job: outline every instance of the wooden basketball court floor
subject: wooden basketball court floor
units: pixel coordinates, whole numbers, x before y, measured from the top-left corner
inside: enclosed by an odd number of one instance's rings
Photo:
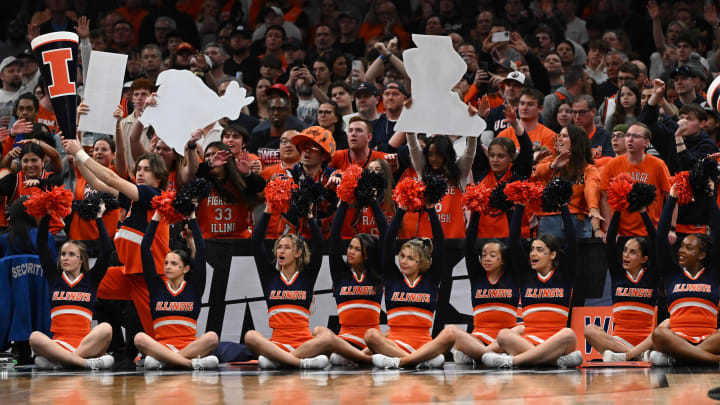
[[[685,405],[716,403],[708,395],[708,391],[720,385],[720,371],[716,368],[590,368],[567,370],[545,369],[505,370],[489,370],[446,363],[445,368],[438,370],[384,370],[365,368],[335,368],[317,371],[265,370],[244,366],[222,366],[216,371],[40,371],[28,366],[0,372],[0,404],[45,404],[68,405],[95,404],[166,404],[181,405],[204,404],[268,404],[291,405],[330,404],[534,404],[543,405],[566,404],[623,404],[662,403]]]

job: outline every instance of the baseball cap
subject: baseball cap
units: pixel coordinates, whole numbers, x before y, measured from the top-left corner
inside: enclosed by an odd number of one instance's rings
[[[196,52],[192,44],[191,44],[187,42],[183,42],[178,45],[178,46],[176,50],[177,53],[185,52],[194,53]]]
[[[385,90],[392,89],[400,91],[401,93],[407,97],[409,97],[409,94],[405,88],[401,83],[395,81],[391,81],[384,86],[383,91],[384,92]]]
[[[342,17],[349,17],[358,22],[361,20],[352,10],[341,10],[337,18],[338,22]]]
[[[686,64],[677,67],[671,72],[670,77],[674,78],[679,75],[683,76],[696,77],[705,80],[706,76],[705,75],[704,69],[700,63],[692,61],[688,61]]]
[[[503,81],[503,82],[508,81],[515,81],[521,84],[521,85],[525,85],[526,83],[526,78],[525,76],[522,72],[518,71],[511,71],[506,77]]]
[[[0,72],[1,72],[7,67],[13,64],[16,64],[23,65],[23,61],[19,59],[14,56],[9,56],[5,58],[0,63]]]
[[[283,46],[283,50],[305,50],[305,47],[303,43],[299,39],[291,37],[290,37],[284,42]]]
[[[627,124],[616,124],[612,129],[611,133],[620,132],[626,133],[629,127]]]
[[[231,37],[238,36],[242,36],[248,39],[252,39],[252,33],[249,29],[249,28],[242,25],[239,25],[235,27],[231,33]]]
[[[284,97],[289,98],[290,94],[289,90],[285,85],[280,83],[275,83],[277,84],[274,84],[266,90],[266,94],[269,96],[272,94],[280,94]]]
[[[355,92],[355,94],[357,94],[361,92],[376,96],[378,92],[377,88],[371,83],[369,82],[361,82],[357,88]]]

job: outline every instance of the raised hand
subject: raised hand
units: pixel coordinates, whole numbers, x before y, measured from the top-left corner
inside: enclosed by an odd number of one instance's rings
[[[66,139],[62,138],[62,145],[65,151],[70,155],[74,155],[80,151],[81,150],[83,150],[82,146],[78,140],[74,139]]]
[[[665,82],[659,79],[655,79],[653,82],[653,92],[659,97],[663,97],[664,93],[665,93]]]
[[[10,135],[15,136],[25,133],[33,133],[33,123],[25,120],[24,118],[21,118],[15,122],[10,130]]]
[[[121,105],[118,105],[113,113],[113,117],[116,118],[117,121],[121,121],[123,118],[124,113],[123,109]]]
[[[569,162],[571,155],[570,151],[562,151],[556,158],[553,162],[552,167],[553,165],[553,169],[559,169],[566,166]]]
[[[232,155],[232,153],[228,151],[224,150],[221,150],[214,154],[210,160],[210,163],[212,167],[216,167],[224,165],[227,161]]]
[[[89,37],[90,29],[90,23],[89,19],[85,16],[81,16],[78,20],[78,22],[77,26],[75,26],[76,31],[80,39],[88,38]]]
[[[660,10],[658,5],[654,0],[650,0],[647,5],[648,12],[650,17],[652,20],[656,20],[660,18]]]
[[[249,153],[246,151],[241,151],[236,161],[236,165],[239,172],[243,175],[248,175],[251,169],[251,165],[249,159]]]

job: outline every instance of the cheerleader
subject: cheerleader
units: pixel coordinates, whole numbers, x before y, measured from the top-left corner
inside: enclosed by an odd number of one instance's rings
[[[474,319],[474,329],[471,334],[459,329],[455,331],[456,341],[453,350],[455,363],[464,364],[472,364],[475,359],[481,359],[482,355],[490,351],[499,352],[503,351],[496,341],[498,332],[503,329],[511,329],[515,327],[517,320],[519,297],[519,291],[512,271],[510,251],[506,244],[496,239],[486,240],[482,248],[481,259],[479,261],[475,249],[478,232],[478,225],[481,213],[473,212],[470,218],[470,223],[466,232],[465,254],[466,266],[471,283],[472,298]]]
[[[378,240],[369,234],[363,233],[356,234],[350,241],[346,251],[347,262],[342,259],[341,238],[341,231],[348,209],[347,203],[343,201],[339,205],[332,223],[329,245],[330,270],[341,328],[338,336],[333,334],[333,345],[330,360],[331,364],[339,366],[354,362],[372,364],[372,359],[364,339],[367,330],[372,329],[379,330],[379,325],[384,282],[378,272],[379,260],[383,246],[378,246]],[[387,230],[387,223],[379,203],[375,200],[371,206],[380,234],[381,241]],[[329,329],[319,326],[313,330],[315,336],[322,331],[333,333]]]
[[[309,328],[310,309],[313,299],[314,287],[322,261],[322,247],[323,239],[319,226],[310,213],[308,222],[312,236],[311,249],[297,234],[284,234],[275,241],[273,251],[277,268],[268,258],[264,243],[267,228],[271,215],[266,205],[265,211],[260,220],[252,237],[255,253],[255,260],[268,308],[269,326],[273,329],[272,336],[268,339],[255,330],[248,331],[245,336],[245,344],[257,354],[260,368],[278,368],[283,364],[298,368],[325,368],[328,364],[328,359],[325,353],[332,344],[333,336],[329,333],[322,331],[313,336]]]
[[[368,347],[374,354],[372,358],[373,365],[380,368],[397,368],[409,365],[438,368],[444,364],[444,353],[450,350],[455,341],[453,328],[444,329],[434,340],[430,334],[437,302],[439,286],[445,272],[445,242],[442,228],[433,204],[426,207],[432,228],[433,241],[427,238],[414,238],[403,244],[398,255],[399,269],[395,264],[392,248],[407,208],[399,206],[386,235],[382,255],[382,266],[385,283],[385,301],[390,332],[386,337],[379,329],[368,329],[365,335],[365,340]]]
[[[52,338],[39,331],[35,331],[30,335],[29,343],[36,355],[34,364],[43,369],[56,369],[64,365],[94,369],[110,369],[115,362],[111,355],[105,354],[112,337],[112,327],[105,322],[91,328],[98,287],[106,272],[112,250],[112,246],[103,222],[104,205],[102,203],[95,222],[100,236],[100,253],[93,267],[89,269],[88,254],[85,246],[82,242],[69,240],[62,245],[60,252],[56,259],[51,256],[48,233],[51,216],[46,216],[41,220],[37,235],[37,243],[40,263],[48,280],[51,299],[51,324]]]
[[[161,216],[156,210],[143,238],[140,251],[143,265],[143,274],[150,296],[150,310],[154,324],[155,339],[142,331],[135,336],[134,342],[139,351],[144,354],[143,367],[147,369],[158,369],[166,366],[173,366],[196,369],[215,369],[219,362],[217,357],[209,354],[214,352],[218,344],[218,337],[212,330],[197,338],[197,319],[199,315],[206,278],[205,243],[194,212],[189,216],[189,224],[192,234],[187,240],[195,257],[189,257],[186,251],[176,250],[168,253],[165,257],[163,271],[166,281],[157,273],[151,247]],[[192,278],[185,281],[185,276],[189,271]]]
[[[676,262],[668,238],[673,211],[677,203],[678,195],[676,187],[672,186],[660,218],[656,238],[657,264],[664,280],[668,308],[670,316],[669,321],[658,326],[652,334],[652,341],[657,351],[652,351],[649,357],[654,366],[671,366],[677,362],[709,364],[716,365],[720,362],[720,335],[717,331],[717,319],[719,294],[718,287],[718,263],[720,244],[720,218],[717,203],[712,203],[711,222],[711,237],[704,234],[690,234],[683,239],[678,250]]]
[[[576,241],[573,221],[567,206],[563,206],[561,210],[564,226],[566,245],[564,249],[560,241],[555,237],[548,235],[541,235],[532,242],[528,261],[520,259],[512,261],[520,288],[523,311],[524,331],[509,329],[504,329],[499,332],[496,341],[504,353],[487,352],[482,357],[482,363],[489,367],[505,367],[547,364],[556,364],[560,367],[575,367],[582,363],[582,354],[576,350],[576,337],[574,331],[567,327],[576,265]],[[513,252],[525,252],[521,242],[521,221],[525,206],[516,204],[510,228],[510,247]]]
[[[621,212],[615,212],[608,227],[607,238],[607,251],[608,265],[612,281],[613,320],[613,332],[610,336],[604,329],[592,323],[586,326],[584,334],[586,339],[598,352],[603,354],[603,361],[610,362],[634,359],[652,347],[651,335],[655,326],[654,319],[656,312],[656,286],[658,281],[657,272],[648,262],[653,250],[648,240],[654,240],[655,228],[645,209],[641,213],[649,237],[634,237],[627,240],[622,251],[622,262],[618,254],[617,235]]]

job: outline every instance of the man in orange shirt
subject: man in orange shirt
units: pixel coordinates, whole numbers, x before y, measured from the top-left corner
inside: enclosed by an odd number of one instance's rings
[[[608,202],[608,196],[607,192],[610,180],[619,174],[624,173],[630,174],[635,180],[656,186],[656,197],[654,202],[648,207],[647,212],[653,223],[657,225],[664,202],[670,188],[670,176],[669,171],[664,161],[651,155],[646,154],[645,151],[650,141],[650,129],[644,124],[638,122],[631,125],[626,132],[625,141],[627,152],[623,155],[614,158],[602,169],[600,207],[602,216],[607,219],[612,217],[612,212]],[[640,213],[622,213],[618,231],[618,236],[646,236],[647,233]],[[675,235],[674,228],[676,220],[676,214],[673,218],[673,230],[670,234],[671,242],[674,243]]]
[[[365,169],[370,161],[380,158],[385,158],[387,154],[377,150],[370,149],[369,145],[372,138],[372,124],[367,120],[359,116],[355,116],[350,119],[347,134],[349,148],[335,151],[332,156],[330,166],[335,169],[343,170],[355,164]],[[391,158],[388,162],[393,170],[397,170],[397,160]],[[394,168],[392,162],[395,162]]]
[[[526,88],[522,90],[517,110],[520,120],[521,127],[527,132],[533,144],[533,147],[540,146],[545,146],[554,153],[555,147],[555,141],[556,133],[545,126],[539,123],[538,118],[542,110],[543,106],[544,95],[539,90],[532,88]],[[499,133],[498,137],[506,137],[512,139],[518,149],[520,145],[514,129],[509,127]]]

